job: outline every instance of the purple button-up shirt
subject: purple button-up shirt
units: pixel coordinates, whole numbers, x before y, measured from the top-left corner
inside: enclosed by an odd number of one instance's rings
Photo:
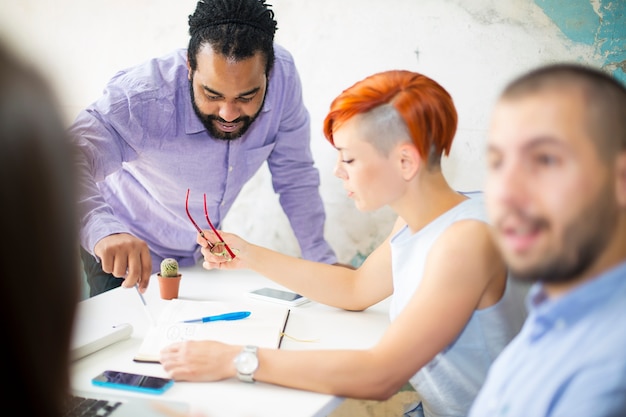
[[[191,189],[189,206],[191,214],[200,226],[208,229],[203,210],[203,193],[207,193],[207,204],[211,220],[217,229],[244,185],[267,160],[272,176],[273,187],[292,226],[304,258],[327,263],[336,262],[336,256],[323,237],[325,214],[319,191],[320,178],[311,154],[309,114],[303,103],[300,79],[289,51],[275,45],[276,58],[262,110],[247,132],[239,139],[228,141],[212,138],[192,110],[185,49],[117,73],[105,88],[103,96],[79,114],[70,130],[78,145],[80,153],[81,194],[79,202],[81,213],[81,245],[92,254],[98,240],[115,233],[128,232],[146,241],[152,253],[153,272],[157,271],[161,258],[175,257],[182,266],[192,265],[201,258],[195,229],[187,217],[185,209],[186,190]]]

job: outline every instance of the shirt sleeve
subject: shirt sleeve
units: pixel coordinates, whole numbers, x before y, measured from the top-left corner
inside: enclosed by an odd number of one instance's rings
[[[103,197],[97,184],[109,175],[121,169],[124,161],[128,161],[136,157],[133,145],[124,138],[134,138],[141,141],[142,134],[130,100],[113,81],[107,87],[102,97],[86,109],[80,112],[69,130],[71,136],[77,144],[77,162],[80,188],[78,203],[80,219],[80,243],[83,248],[93,254],[93,248],[98,241],[111,234],[129,232],[128,228],[116,218],[112,209]]]
[[[324,237],[325,211],[319,191],[320,181],[319,173],[314,164],[310,147],[311,132],[309,114],[303,103],[301,83],[293,62],[289,61],[290,65],[285,72],[285,80],[283,112],[275,146],[268,160],[268,165],[271,173],[274,190],[279,194],[279,201],[289,221],[300,246],[302,257],[309,260],[327,263],[337,263],[336,255]]]

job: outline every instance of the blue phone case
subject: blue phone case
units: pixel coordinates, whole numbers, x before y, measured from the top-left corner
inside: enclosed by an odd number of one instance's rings
[[[126,372],[107,370],[96,377],[92,379],[92,384],[98,386],[151,394],[161,394],[171,387],[175,383],[173,379],[144,375],[130,373]]]

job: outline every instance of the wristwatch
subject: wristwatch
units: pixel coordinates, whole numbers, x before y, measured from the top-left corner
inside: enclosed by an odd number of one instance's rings
[[[247,345],[242,350],[235,358],[234,361],[239,380],[246,382],[254,382],[254,373],[257,369],[259,364],[257,353],[258,348],[255,346]]]

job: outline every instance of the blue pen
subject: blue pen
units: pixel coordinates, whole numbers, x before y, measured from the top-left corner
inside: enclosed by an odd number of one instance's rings
[[[144,307],[144,311],[145,311],[147,315],[151,325],[153,326],[155,325],[155,321],[148,307],[144,297],[140,291],[138,285],[139,284],[135,284],[135,288],[139,296]]]
[[[241,311],[239,312],[234,312],[217,315],[212,316],[208,316],[196,319],[184,320],[183,323],[192,323],[199,322],[204,323],[213,321],[226,320],[237,320],[245,318],[251,315],[251,311]]]

